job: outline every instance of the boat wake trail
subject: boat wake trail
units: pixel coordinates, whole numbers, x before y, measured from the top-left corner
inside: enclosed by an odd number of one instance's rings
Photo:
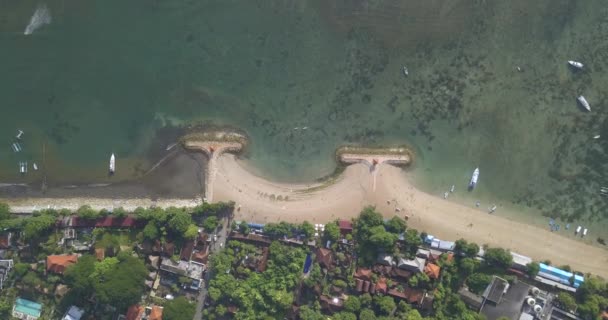
[[[29,23],[24,31],[24,35],[30,35],[36,30],[43,26],[51,23],[52,19],[50,12],[48,8],[45,4],[40,4],[36,9],[36,10],[31,18]]]

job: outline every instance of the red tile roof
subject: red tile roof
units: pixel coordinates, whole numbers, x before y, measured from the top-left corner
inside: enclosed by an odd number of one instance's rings
[[[108,216],[96,219],[83,219],[77,216],[73,216],[69,224],[73,227],[89,227],[122,228],[127,228],[140,227],[144,225],[145,221],[136,219],[130,216],[122,218],[112,216]]]
[[[197,251],[198,252],[194,252],[192,256],[192,260],[198,262],[206,264],[208,260],[208,253]]]
[[[11,234],[9,233],[5,234],[0,235],[0,249],[8,249],[10,246],[10,242]]]
[[[95,255],[98,261],[100,261],[104,259],[105,257],[105,249],[103,248],[98,248],[96,249],[95,250]]]
[[[132,305],[128,310],[126,316],[126,320],[138,320],[143,313],[144,311],[144,307],[139,305]]]
[[[356,289],[359,293],[360,292],[363,290],[363,285],[364,281],[360,279],[355,279],[356,283]]]
[[[369,289],[371,285],[371,282],[369,281],[364,281],[363,290],[365,292],[369,292]]]
[[[428,263],[425,268],[424,271],[431,279],[438,279],[440,274],[440,268],[439,266],[432,263]]]
[[[190,261],[191,256],[194,248],[194,241],[190,240],[186,242],[182,248],[180,256],[181,259],[185,261]]]
[[[51,255],[47,257],[47,271],[62,274],[66,269],[70,265],[76,263],[78,259],[78,255]]]
[[[154,305],[153,307],[152,305],[150,316],[149,314],[148,320],[162,320],[163,307],[158,306]]]
[[[386,278],[382,277],[380,279],[377,284],[376,282],[375,291],[378,293],[386,294],[387,292],[387,287]]]
[[[412,304],[416,304],[420,303],[421,300],[424,295],[423,291],[406,287],[403,292],[397,291],[396,289],[392,289],[388,290],[387,294],[394,297],[398,298],[403,299]]]
[[[358,278],[363,280],[367,280],[367,281],[371,280],[372,270],[370,269],[363,268],[359,268],[354,275],[355,278]]]
[[[332,251],[328,249],[324,248],[319,248],[316,253],[316,259],[321,266],[326,268],[328,269],[332,267],[333,260]]]
[[[345,232],[347,231],[351,231],[353,230],[353,226],[351,221],[345,220],[340,220],[338,224],[341,231]]]

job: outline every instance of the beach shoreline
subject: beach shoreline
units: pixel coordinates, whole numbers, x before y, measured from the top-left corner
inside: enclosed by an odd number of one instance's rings
[[[492,215],[481,209],[446,200],[416,188],[404,170],[388,163],[373,164],[361,162],[356,162],[345,167],[343,172],[325,181],[306,183],[279,183],[261,177],[249,171],[247,163],[230,153],[221,153],[215,158],[216,176],[213,182],[214,196],[213,201],[232,201],[236,202],[235,219],[260,223],[283,221],[300,223],[306,220],[312,223],[325,223],[338,219],[350,219],[356,217],[365,206],[374,206],[386,219],[396,215],[408,218],[408,225],[442,239],[454,241],[461,238],[483,245],[505,248],[530,257],[538,261],[550,260],[554,265],[569,265],[572,269],[591,273],[608,278],[608,271],[601,267],[608,261],[608,250],[550,232],[537,226],[496,214]],[[133,210],[138,207],[160,206],[193,207],[203,202],[202,196],[189,198],[139,197],[133,199],[92,197],[87,196],[75,198],[54,198],[30,197],[1,199],[9,204],[13,212],[23,213],[46,208],[65,208],[73,210],[86,204],[95,209],[111,209],[121,207],[127,210]]]

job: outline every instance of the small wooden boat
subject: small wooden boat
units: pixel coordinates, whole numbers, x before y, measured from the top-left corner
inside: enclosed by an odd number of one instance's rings
[[[114,174],[115,172],[115,157],[114,153],[112,153],[110,159],[109,168],[109,172],[110,174]]]
[[[494,205],[490,208],[489,209],[489,213],[494,213],[496,211],[497,207],[498,206]]]
[[[588,111],[591,111],[590,105],[587,100],[586,100],[584,96],[580,95],[581,96],[577,97],[577,100],[581,105],[584,108]]]

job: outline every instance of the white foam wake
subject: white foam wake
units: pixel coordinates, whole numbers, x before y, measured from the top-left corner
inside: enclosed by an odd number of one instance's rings
[[[52,19],[50,12],[48,8],[45,4],[40,4],[36,9],[36,10],[31,18],[29,23],[26,28],[24,32],[25,35],[29,35],[39,28],[43,26],[51,23]]]

